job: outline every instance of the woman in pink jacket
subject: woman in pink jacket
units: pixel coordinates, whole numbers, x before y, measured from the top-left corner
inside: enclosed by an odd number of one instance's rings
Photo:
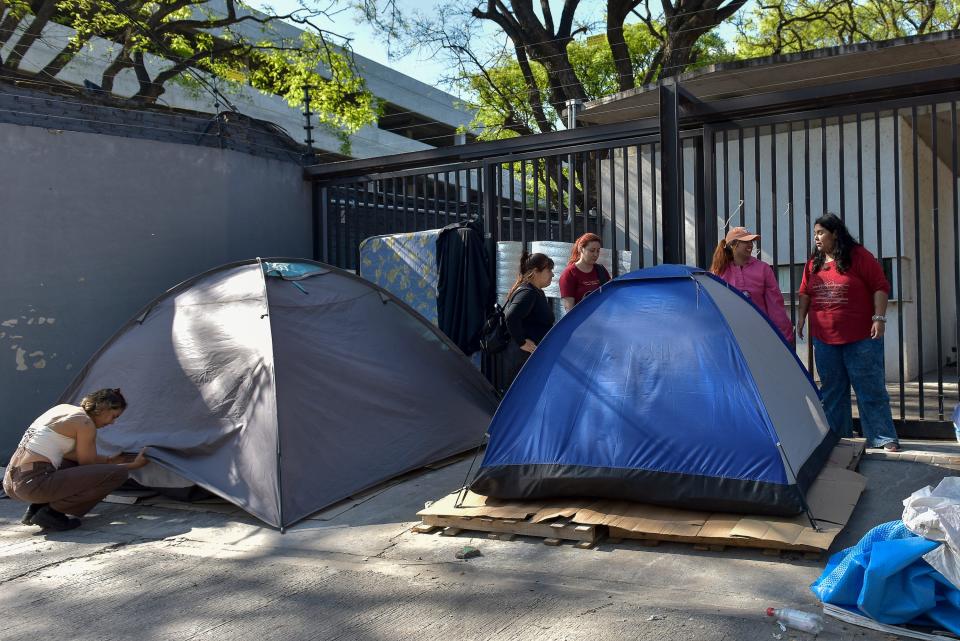
[[[751,234],[745,227],[733,227],[718,245],[714,254],[710,271],[721,278],[748,297],[767,317],[791,345],[795,344],[792,326],[785,310],[783,297],[771,267],[762,261],[753,257],[754,241],[760,237],[756,234]]]

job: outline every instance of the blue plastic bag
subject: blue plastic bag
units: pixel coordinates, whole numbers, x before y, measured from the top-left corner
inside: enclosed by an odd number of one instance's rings
[[[899,520],[880,525],[867,532],[857,545],[837,553],[830,558],[824,572],[811,586],[813,593],[824,602],[846,608],[887,624],[901,624],[934,625],[960,634],[960,591],[923,559],[923,555],[938,547],[941,543],[916,536]]]

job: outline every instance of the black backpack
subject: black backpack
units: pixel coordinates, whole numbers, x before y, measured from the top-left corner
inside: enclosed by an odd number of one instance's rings
[[[506,322],[503,307],[496,303],[493,311],[487,318],[482,328],[480,336],[480,342],[482,350],[489,355],[493,355],[504,351],[512,340]]]

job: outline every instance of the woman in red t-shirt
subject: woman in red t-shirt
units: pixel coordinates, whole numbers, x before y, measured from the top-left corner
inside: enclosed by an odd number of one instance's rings
[[[611,279],[606,269],[597,262],[599,258],[601,249],[601,240],[599,236],[593,233],[585,233],[575,241],[568,264],[560,276],[559,285],[561,300],[564,309],[567,313],[586,296],[599,288],[603,284]]]
[[[841,219],[829,213],[815,220],[814,232],[815,249],[805,268],[799,292],[797,335],[803,338],[803,327],[809,311],[810,328],[825,413],[832,429],[842,437],[852,436],[851,385],[856,392],[862,431],[869,447],[883,448],[889,451],[900,451],[884,379],[884,354],[883,339],[890,286],[877,259],[851,236]]]

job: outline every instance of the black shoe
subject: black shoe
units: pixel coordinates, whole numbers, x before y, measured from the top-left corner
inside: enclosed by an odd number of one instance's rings
[[[80,519],[70,517],[46,505],[40,508],[33,517],[31,521],[32,525],[37,525],[46,530],[59,531],[65,531],[73,529],[81,525]]]
[[[37,511],[46,506],[48,504],[40,503],[32,503],[27,509],[22,518],[20,522],[24,525],[33,525],[32,520],[35,515]]]

